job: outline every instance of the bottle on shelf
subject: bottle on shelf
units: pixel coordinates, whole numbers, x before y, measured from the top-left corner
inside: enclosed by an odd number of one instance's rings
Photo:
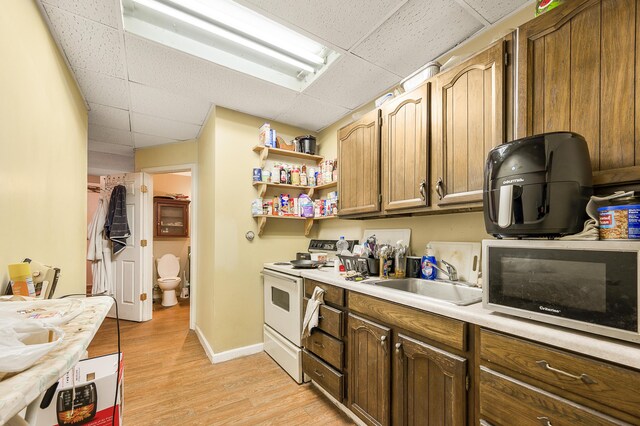
[[[303,186],[308,186],[307,171],[306,166],[304,163],[301,168],[300,175],[300,184]]]

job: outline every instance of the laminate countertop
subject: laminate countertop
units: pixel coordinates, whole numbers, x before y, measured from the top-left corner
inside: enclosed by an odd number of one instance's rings
[[[24,371],[0,381],[0,424],[4,424],[28,405],[35,400],[80,360],[113,304],[113,300],[109,297],[93,297],[80,300],[84,301],[84,308],[80,314],[63,325],[59,326],[65,333],[61,343],[54,349],[39,360],[31,367]],[[69,301],[71,299],[54,299],[40,302],[50,302],[52,306],[65,300]]]
[[[352,291],[358,292],[403,305],[411,307],[478,325],[485,328],[509,334],[563,349],[608,361],[640,370],[640,345],[587,333],[493,312],[483,308],[482,303],[478,303],[466,306],[459,306],[431,299],[425,297],[405,292],[367,284],[367,281],[379,280],[378,278],[370,279],[360,282],[347,281],[331,268],[325,268],[317,270],[306,270],[300,273],[302,277],[334,285]],[[278,271],[287,273],[287,267],[283,267]],[[270,266],[271,269],[278,270],[276,267]]]

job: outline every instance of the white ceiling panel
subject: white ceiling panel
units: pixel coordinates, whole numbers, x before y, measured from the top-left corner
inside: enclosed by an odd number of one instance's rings
[[[300,94],[286,112],[277,117],[277,121],[291,124],[306,129],[313,131],[317,131],[334,122],[350,112],[351,110],[323,102],[305,95]]]
[[[482,24],[461,6],[453,1],[449,0],[411,0],[358,46],[353,49],[353,53],[394,73],[406,76],[453,47],[482,28]]]
[[[174,94],[166,90],[159,89],[135,83],[130,83],[131,110],[135,112],[171,119],[183,122],[201,125],[206,118],[211,105],[208,101],[196,98],[189,98]]]
[[[86,69],[121,78],[125,78],[125,58],[122,32],[110,27],[68,12],[45,3],[44,7],[50,19],[54,31],[72,67]]]
[[[125,109],[116,108],[99,104],[89,103],[90,110],[88,114],[88,120],[89,124],[95,124],[107,127],[130,131],[129,111]]]
[[[528,2],[530,0],[494,0],[490,1],[482,0],[463,0],[488,21],[494,23],[513,12]],[[532,15],[533,13],[533,7],[532,9]]]
[[[126,156],[132,156],[134,151],[133,152],[133,147],[115,144],[100,142],[92,140],[88,140],[88,151],[107,153]]]
[[[371,100],[378,94],[401,81],[400,77],[366,61],[354,55],[348,53],[343,56],[317,80],[302,93],[326,102],[341,106],[350,109],[354,109]],[[363,75],[368,76],[363,79]]]
[[[122,29],[122,21],[120,5],[120,0],[43,0],[44,3],[57,7],[71,13],[79,15],[86,18],[114,28]]]
[[[194,139],[197,136],[202,126],[193,124],[181,122],[133,112],[131,115],[132,128],[134,132],[180,140]]]
[[[131,81],[167,90],[184,96],[202,99],[221,106],[270,119],[275,118],[290,103],[295,99],[297,92],[240,73],[141,38],[127,34],[126,43],[129,77]]]
[[[367,35],[380,24],[407,0],[347,0],[304,1],[294,0],[245,0],[243,3],[259,12],[264,12],[282,20],[293,26],[310,33],[336,46],[346,50],[350,49],[355,43]]]
[[[129,109],[129,98],[127,81],[95,72],[78,69],[73,69],[75,75],[81,90],[88,102],[124,109]]]
[[[178,140],[138,133],[133,134],[135,148],[139,148],[170,143],[174,143],[179,142]]]
[[[88,125],[88,139],[100,142],[123,145],[129,146],[133,146],[133,141],[131,131],[110,128],[93,124]]]

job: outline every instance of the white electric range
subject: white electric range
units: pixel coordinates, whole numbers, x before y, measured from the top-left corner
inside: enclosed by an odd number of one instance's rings
[[[296,269],[290,263],[284,262],[266,263],[262,272],[264,283],[264,350],[298,383],[303,383],[301,337],[302,332],[304,285],[301,275],[302,269]],[[335,258],[337,240],[318,240],[312,239],[307,250],[311,253],[326,252],[329,258]],[[349,240],[348,239],[350,252],[357,241]]]

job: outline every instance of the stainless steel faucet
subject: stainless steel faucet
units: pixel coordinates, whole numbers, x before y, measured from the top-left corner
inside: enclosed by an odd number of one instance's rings
[[[450,281],[458,281],[458,274],[456,268],[451,264],[441,259],[442,264],[446,267],[446,271],[442,269],[435,264],[431,264],[432,267],[446,275]]]

